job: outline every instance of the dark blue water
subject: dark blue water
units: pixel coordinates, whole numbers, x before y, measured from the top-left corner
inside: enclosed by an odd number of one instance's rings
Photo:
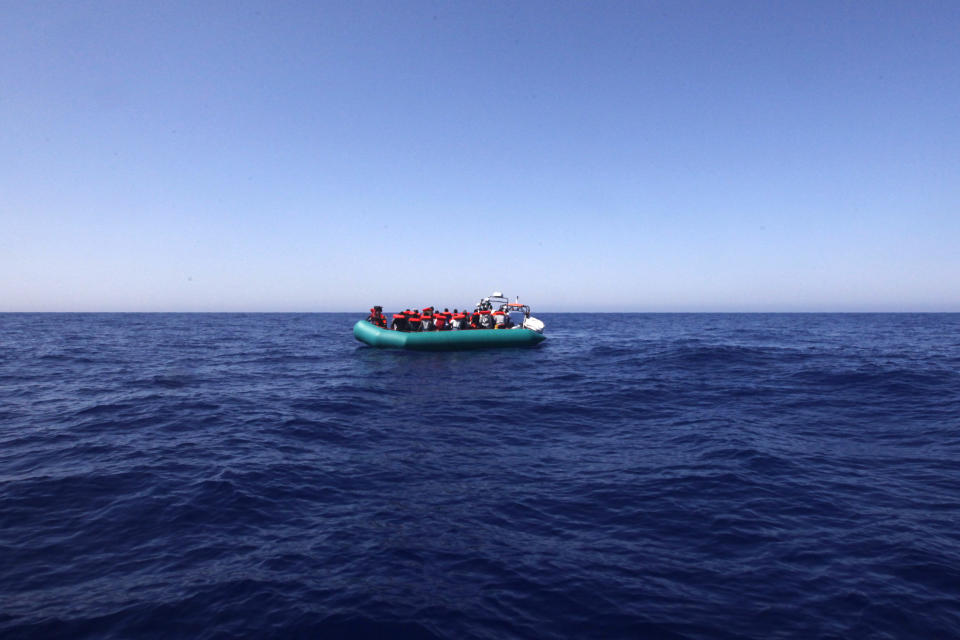
[[[569,638],[960,638],[960,315],[544,315],[549,339],[537,349],[435,354],[377,351],[353,341],[350,315],[0,315],[0,637]]]

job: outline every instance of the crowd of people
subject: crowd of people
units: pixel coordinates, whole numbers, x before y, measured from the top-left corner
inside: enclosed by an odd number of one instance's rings
[[[455,309],[451,312],[446,308],[442,311],[429,307],[419,310],[407,309],[392,315],[392,321],[388,324],[380,306],[371,307],[367,321],[385,329],[408,332],[491,329],[509,329],[515,325],[504,310],[494,310],[488,305],[479,305],[473,312]]]

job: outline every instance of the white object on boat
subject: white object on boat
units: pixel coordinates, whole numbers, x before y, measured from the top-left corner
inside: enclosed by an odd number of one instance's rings
[[[524,320],[522,324],[523,328],[529,329],[539,333],[542,333],[544,329],[544,323],[541,321],[531,316],[527,316]]]

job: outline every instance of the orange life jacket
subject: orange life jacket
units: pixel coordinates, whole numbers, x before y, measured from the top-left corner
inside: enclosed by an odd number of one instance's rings
[[[386,319],[381,313],[377,312],[375,308],[370,308],[370,315],[367,320],[379,327],[386,328],[387,324]]]

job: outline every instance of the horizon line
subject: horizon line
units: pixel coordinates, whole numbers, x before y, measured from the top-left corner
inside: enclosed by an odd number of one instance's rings
[[[547,314],[636,314],[653,315],[686,314],[690,315],[753,314],[777,314],[781,315],[792,314],[960,314],[960,310],[908,310],[772,310],[768,311],[750,310],[729,310],[723,311],[705,310],[691,311],[687,310],[631,311],[588,310],[556,311],[545,310],[538,313]],[[271,315],[342,314],[355,314],[360,315],[366,312],[353,310],[341,311],[327,311],[277,310],[273,311],[251,310],[213,311],[209,310],[5,310],[0,310],[0,315],[27,314],[210,314],[254,314]]]

